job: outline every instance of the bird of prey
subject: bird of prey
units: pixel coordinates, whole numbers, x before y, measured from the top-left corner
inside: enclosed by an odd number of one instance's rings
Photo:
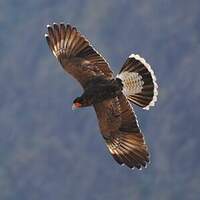
[[[92,47],[90,43],[77,29],[77,28],[70,25],[53,23],[53,25],[47,25],[48,32],[45,35],[49,47],[62,66],[64,70],[74,77],[81,85],[84,91],[82,95],[73,101],[73,108],[78,108],[90,106],[93,106],[96,112],[101,133],[110,152],[114,159],[120,164],[124,164],[130,168],[135,168],[142,169],[142,167],[146,167],[149,162],[149,155],[148,148],[145,142],[144,137],[140,129],[131,102],[143,108],[148,110],[150,106],[153,106],[157,100],[157,85],[154,73],[149,64],[142,58],[139,55],[131,54],[124,63],[119,73],[115,77],[109,65],[101,55]]]

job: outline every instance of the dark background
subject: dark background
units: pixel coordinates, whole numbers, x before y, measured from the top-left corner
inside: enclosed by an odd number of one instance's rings
[[[62,0],[34,0],[30,1],[14,0],[0,0],[0,7],[0,200],[89,200],[158,200],[180,199],[189,200],[198,200],[200,192],[200,172],[199,149],[200,135],[199,130],[200,108],[199,104],[200,94],[199,82],[200,78],[200,7],[199,0],[146,0],[122,1]],[[132,53],[137,53],[144,57],[153,67],[159,83],[159,98],[155,108],[147,111],[135,107],[140,126],[145,135],[151,154],[151,163],[147,169],[140,171],[119,166],[112,158],[108,152],[99,131],[95,113],[91,107],[74,112],[71,110],[72,100],[82,92],[77,82],[64,74],[55,57],[50,53],[44,37],[46,30],[46,25],[54,22],[62,22],[74,24],[91,42],[96,49],[104,55],[114,71],[118,72],[126,58]]]

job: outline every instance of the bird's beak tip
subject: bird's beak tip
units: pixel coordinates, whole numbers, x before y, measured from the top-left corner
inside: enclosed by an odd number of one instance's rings
[[[73,111],[77,109],[77,108],[75,104],[74,105],[73,103],[72,108]]]

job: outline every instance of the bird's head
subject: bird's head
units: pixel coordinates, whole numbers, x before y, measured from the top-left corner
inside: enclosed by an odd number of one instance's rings
[[[85,104],[84,99],[81,97],[76,97],[78,98],[74,99],[72,107],[72,111],[73,110],[86,106],[83,104]]]

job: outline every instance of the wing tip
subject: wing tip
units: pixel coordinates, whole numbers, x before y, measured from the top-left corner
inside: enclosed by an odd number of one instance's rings
[[[116,136],[118,137],[113,137],[106,141],[106,143],[111,154],[117,163],[118,163],[122,166],[126,165],[128,168],[133,169],[138,168],[136,169],[141,170],[148,167],[146,166],[150,163],[149,158],[148,147],[147,149],[144,140],[144,138],[137,137],[136,135],[123,133],[123,134]]]

